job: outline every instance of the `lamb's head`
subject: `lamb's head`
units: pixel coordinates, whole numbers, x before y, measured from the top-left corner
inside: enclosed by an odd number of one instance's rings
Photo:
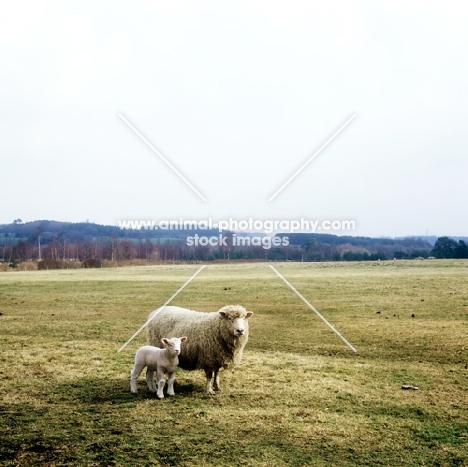
[[[221,308],[218,312],[222,318],[228,321],[233,335],[237,337],[243,336],[245,332],[246,328],[246,323],[245,321],[253,315],[253,312],[248,311],[243,307],[239,305],[228,305]]]
[[[185,337],[177,338],[162,338],[161,341],[166,347],[167,348],[169,353],[173,355],[179,355],[180,353],[181,347],[181,343],[185,342],[188,338],[184,336]]]

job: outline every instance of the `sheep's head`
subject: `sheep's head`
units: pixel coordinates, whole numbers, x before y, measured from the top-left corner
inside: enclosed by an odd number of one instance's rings
[[[243,307],[239,305],[229,305],[220,309],[218,313],[219,313],[221,317],[229,322],[231,326],[232,334],[237,337],[244,336],[246,329],[246,320],[252,316],[253,312],[248,311]]]
[[[181,347],[181,343],[185,342],[188,338],[184,336],[185,337],[177,338],[162,338],[161,341],[166,346],[169,351],[170,352],[177,355],[180,354]]]

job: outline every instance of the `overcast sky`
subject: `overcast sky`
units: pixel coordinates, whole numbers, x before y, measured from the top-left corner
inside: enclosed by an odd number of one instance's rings
[[[43,219],[114,224],[123,219],[225,218],[355,220],[358,229],[353,234],[377,236],[428,235],[468,235],[468,157],[468,7],[465,2],[391,1],[230,1],[165,1],[131,2],[3,2],[0,18],[0,99],[2,190],[0,223]],[[207,199],[205,203],[117,116],[120,112]],[[273,201],[267,202],[274,192],[355,113],[356,117]]]

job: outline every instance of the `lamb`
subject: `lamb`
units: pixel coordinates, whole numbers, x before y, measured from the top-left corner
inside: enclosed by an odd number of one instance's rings
[[[149,315],[146,329],[148,345],[157,345],[164,334],[187,335],[188,341],[179,355],[179,366],[186,370],[204,369],[206,377],[206,393],[211,395],[220,390],[219,373],[220,369],[233,369],[234,365],[240,363],[245,345],[247,344],[249,327],[247,320],[254,314],[239,305],[227,305],[216,312],[204,313],[173,306],[168,306],[154,311]]]
[[[175,396],[174,388],[175,370],[179,362],[178,357],[181,348],[181,344],[187,340],[187,337],[179,338],[161,338],[161,343],[167,346],[163,349],[152,346],[144,346],[138,349],[135,356],[135,363],[131,375],[130,384],[132,393],[137,394],[137,379],[142,372],[143,368],[147,367],[146,378],[147,384],[150,392],[153,393],[157,392],[157,396],[160,400],[164,398],[163,390],[165,385],[164,373],[168,373],[168,389],[167,394],[171,396]],[[157,389],[154,379],[154,373],[156,370],[158,386]]]

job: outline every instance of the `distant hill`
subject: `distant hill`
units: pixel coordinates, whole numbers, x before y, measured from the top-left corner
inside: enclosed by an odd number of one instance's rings
[[[181,260],[185,261],[200,260],[233,259],[282,261],[360,261],[397,259],[426,258],[430,255],[436,241],[435,237],[376,238],[361,236],[343,236],[321,233],[278,233],[277,237],[288,237],[288,242],[274,246],[269,238],[270,246],[254,240],[265,235],[260,233],[242,234],[253,240],[240,244],[233,244],[231,232],[222,232],[226,237],[226,243],[189,243],[186,238],[197,234],[201,237],[219,237],[218,229],[208,230],[123,229],[118,226],[104,225],[88,222],[73,223],[48,220],[40,220],[24,223],[18,220],[10,224],[0,225],[0,263],[11,263],[48,258],[54,260],[129,260],[133,259],[154,260]],[[455,241],[467,237],[455,237]]]
[[[134,239],[138,240],[167,238],[178,239],[183,239],[190,235],[198,234],[208,236],[215,236],[219,234],[216,229],[210,230],[151,230],[142,229],[138,230],[122,229],[118,226],[97,224],[90,222],[73,223],[50,220],[38,220],[30,222],[22,223],[17,221],[13,223],[0,225],[0,238],[6,238],[35,242],[40,234],[42,243],[46,243],[59,238],[71,243],[89,241],[99,241],[113,237],[121,239]],[[315,239],[318,243],[341,245],[348,244],[358,247],[370,247],[374,249],[379,246],[401,246],[407,248],[431,249],[438,237],[418,237],[414,236],[394,238],[387,237],[341,236],[331,234],[297,233],[289,233],[285,232],[277,234],[277,236],[288,236],[290,245],[305,245],[309,239]],[[457,240],[462,239],[467,241],[467,237],[450,237]]]
[[[210,236],[215,236],[219,234],[216,229],[210,230],[157,230],[143,229],[135,230],[125,229],[112,225],[103,225],[90,222],[81,222],[77,223],[48,220],[37,220],[30,222],[22,223],[17,221],[13,223],[0,225],[0,238],[8,238],[34,242],[40,234],[43,244],[58,238],[71,242],[97,241],[113,237],[142,240],[149,238],[153,239],[164,238],[182,239],[195,234]],[[288,236],[291,245],[299,245],[306,244],[311,237],[321,243],[328,244],[332,243],[337,245],[350,244],[357,247],[396,246],[400,245],[407,248],[421,248],[430,249],[435,243],[438,238],[434,236],[424,237],[411,236],[394,238],[388,237],[340,236],[331,234],[299,233],[290,233],[284,232],[276,235],[281,236]],[[468,241],[468,237],[450,237],[456,240],[463,240]]]
[[[113,237],[121,239],[130,239],[143,240],[148,238],[152,239],[171,238],[175,240],[184,238],[188,235],[193,235],[196,233],[209,236],[218,234],[217,230],[144,230],[146,229],[136,230],[122,229],[117,226],[103,225],[87,222],[76,223],[45,220],[38,220],[33,222],[21,223],[18,222],[9,224],[0,225],[0,238],[7,238],[27,241],[31,243],[35,242],[40,234],[42,243],[46,244],[51,241],[59,238],[70,243],[90,241],[99,241]]]
[[[400,246],[406,248],[432,249],[432,244],[424,238],[418,237],[406,237],[397,239],[388,237],[378,237],[378,238],[359,236],[339,236],[331,234],[320,234],[298,233],[289,234],[283,233],[278,236],[288,235],[290,243],[299,245],[306,244],[310,239],[314,239],[318,242],[326,244],[330,244],[332,243],[338,245],[350,244],[359,247],[368,247],[377,248],[380,246]]]

